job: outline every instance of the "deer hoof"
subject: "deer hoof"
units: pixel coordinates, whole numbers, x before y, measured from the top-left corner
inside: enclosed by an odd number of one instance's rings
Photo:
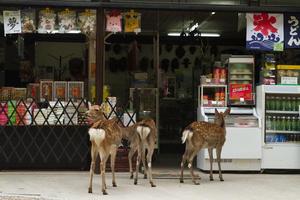
[[[222,178],[220,178],[220,181],[224,181],[224,179]]]
[[[180,179],[180,183],[184,183],[183,179]]]
[[[147,179],[147,175],[145,173],[144,175],[144,179]]]
[[[214,181],[213,177],[210,177],[210,181]]]
[[[112,184],[113,187],[117,187],[117,185],[114,181]]]
[[[130,175],[130,179],[133,179],[133,175]]]
[[[156,187],[156,185],[152,182],[150,182],[151,186],[152,187]]]
[[[137,185],[137,180],[134,180],[134,185]]]
[[[108,193],[104,190],[102,191],[103,195],[108,195]]]
[[[92,193],[92,188],[88,188],[88,193]]]
[[[194,184],[196,185],[200,185],[200,183],[195,181]]]

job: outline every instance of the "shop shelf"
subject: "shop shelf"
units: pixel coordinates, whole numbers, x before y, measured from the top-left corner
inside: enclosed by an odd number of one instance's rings
[[[250,78],[230,78],[230,80],[235,81],[252,81],[252,79]]]
[[[300,131],[288,131],[284,130],[286,131],[280,130],[266,130],[266,133],[271,133],[286,134],[300,134]]]
[[[274,110],[266,110],[266,113],[271,114],[299,114],[299,111],[288,111]]]
[[[216,87],[227,87],[227,85],[221,84],[204,84],[200,85],[203,87],[207,87],[211,88]]]
[[[254,73],[250,72],[233,72],[235,73],[230,73],[230,75],[251,75]]]

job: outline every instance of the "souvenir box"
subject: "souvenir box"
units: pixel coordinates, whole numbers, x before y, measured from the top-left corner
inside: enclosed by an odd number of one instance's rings
[[[72,81],[68,82],[68,98],[71,99],[75,100],[84,98],[84,82],[76,81]]]
[[[14,96],[15,90],[15,88],[13,87],[2,87],[1,90],[1,100],[4,101],[12,100]]]
[[[52,101],[53,99],[53,81],[49,80],[41,80],[40,83],[40,100],[43,101],[47,100],[48,101]]]
[[[25,88],[15,88],[14,99],[17,100],[21,100],[21,99],[25,100],[26,98],[27,89]]]
[[[31,98],[37,100],[35,101],[39,101],[40,95],[40,84],[38,83],[29,83],[27,86],[27,98]]]
[[[63,81],[55,81],[54,84],[54,100],[58,100],[58,99],[62,101],[67,101],[68,97],[67,96],[67,82]]]

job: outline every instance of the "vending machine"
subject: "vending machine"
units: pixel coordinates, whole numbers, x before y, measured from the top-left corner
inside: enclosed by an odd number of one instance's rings
[[[262,169],[300,169],[300,103],[300,85],[263,85],[257,87],[257,108],[259,116],[262,118],[262,129],[263,133],[262,142]]]

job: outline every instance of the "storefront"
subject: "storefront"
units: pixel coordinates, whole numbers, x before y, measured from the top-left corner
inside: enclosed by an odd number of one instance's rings
[[[67,168],[87,168],[89,157],[89,143],[86,132],[88,126],[84,122],[79,126],[80,113],[85,110],[89,102],[101,103],[106,96],[116,97],[116,103],[127,111],[123,119],[130,123],[130,118],[137,120],[148,117],[155,118],[158,128],[157,152],[172,156],[179,160],[184,147],[180,142],[181,130],[193,120],[213,120],[214,108],[222,109],[228,106],[232,107],[233,112],[229,121],[228,147],[223,151],[224,163],[228,163],[228,170],[258,170],[272,166],[262,167],[263,158],[261,146],[265,149],[278,148],[267,143],[286,142],[286,147],[290,142],[294,147],[289,154],[295,156],[299,143],[297,126],[290,130],[269,130],[265,128],[268,121],[282,121],[282,117],[291,119],[287,124],[295,124],[296,110],[290,110],[292,115],[284,116],[277,112],[266,115],[265,106],[259,103],[278,96],[266,95],[256,85],[263,84],[286,83],[299,85],[292,81],[299,80],[298,66],[279,66],[276,71],[277,64],[286,65],[297,65],[297,49],[277,49],[267,50],[246,48],[247,14],[263,12],[283,14],[297,12],[299,8],[287,3],[283,7],[279,7],[280,1],[231,1],[229,5],[191,2],[180,3],[143,1],[139,2],[108,1],[48,4],[33,1],[27,4],[34,6],[36,16],[48,6],[59,17],[61,11],[76,11],[76,23],[81,12],[90,9],[94,12],[85,15],[95,20],[94,35],[85,34],[77,27],[80,33],[26,33],[7,35],[4,41],[15,45],[15,57],[9,56],[11,62],[24,57],[19,66],[33,65],[35,69],[46,67],[33,82],[43,81],[40,85],[46,84],[46,91],[65,91],[64,100],[54,92],[52,98],[43,96],[43,86],[40,94],[33,99],[41,98],[48,103],[49,113],[45,114],[43,105],[36,106],[37,112],[30,121],[25,115],[30,108],[34,114],[35,106],[40,100],[30,102],[20,101],[11,101],[21,99],[2,98],[4,102],[1,107],[1,112],[7,115],[2,120],[1,132],[7,132],[2,149],[8,152],[18,146],[18,151],[51,152],[52,154],[45,153],[19,156],[19,154],[3,154],[8,164],[3,163],[4,168],[11,168],[11,163],[18,168],[29,168],[39,160],[44,160],[43,165],[37,165],[36,168]],[[25,87],[25,83],[16,83],[13,77],[19,70],[6,69],[8,61],[5,59],[4,74],[1,95],[13,93],[6,86],[16,86],[15,91],[21,87]],[[72,73],[68,68],[70,56],[82,59],[82,63],[75,59],[74,64],[83,63],[83,67]],[[207,170],[207,154],[202,152],[198,154],[199,169]],[[23,138],[37,139],[37,135],[27,135],[35,132],[42,132],[44,142],[34,145]],[[296,91],[279,97],[290,98],[292,106],[297,99]],[[2,9],[4,10],[26,10],[16,3]],[[28,160],[28,155],[32,162],[24,166],[24,160]],[[244,151],[235,152],[241,145],[245,147]],[[11,142],[14,135],[20,142],[15,143]],[[67,113],[70,109],[74,111],[73,118]],[[71,140],[76,141],[68,146],[64,143]],[[34,49],[28,56],[26,49]],[[72,95],[72,81],[76,85]],[[39,114],[43,115],[44,121],[39,120]],[[10,160],[18,160],[19,165]],[[63,132],[64,137],[56,133]],[[54,84],[49,89],[47,84]],[[18,112],[23,112],[19,119]],[[25,73],[32,74],[22,68]],[[63,83],[66,87],[58,87]],[[59,152],[63,152],[63,156],[59,156]],[[41,20],[37,18],[36,25]],[[241,131],[247,135],[240,135]],[[49,65],[56,66],[50,69]],[[55,82],[46,82],[50,79]],[[49,135],[54,137],[49,140]]]

